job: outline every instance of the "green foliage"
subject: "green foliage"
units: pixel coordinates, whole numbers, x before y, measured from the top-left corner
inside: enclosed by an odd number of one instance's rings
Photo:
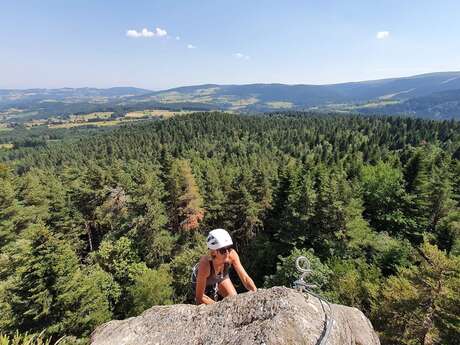
[[[438,246],[442,249],[446,250],[453,255],[460,256],[460,210],[455,210],[447,214],[446,217],[441,219],[438,227],[437,232]]]
[[[124,285],[131,283],[133,281],[135,276],[146,269],[145,264],[140,263],[140,259],[136,252],[134,245],[131,240],[126,237],[122,237],[115,242],[106,240],[102,242],[100,247],[96,255],[96,260],[103,269],[113,275],[113,276],[118,283]]]
[[[204,168],[204,171],[206,182],[203,187],[204,192],[204,204],[206,205],[206,209],[204,221],[211,228],[216,228],[221,226],[225,214],[224,209],[228,196],[223,192],[221,178],[219,175],[219,170],[210,160]]]
[[[109,131],[73,131],[71,137],[54,144],[45,144],[46,139],[63,139],[65,133],[34,129],[18,131],[14,149],[0,156],[0,189],[0,327],[11,336],[14,331],[52,334],[56,338],[65,334],[67,343],[79,343],[97,325],[112,318],[122,319],[138,313],[154,304],[191,301],[190,270],[207,251],[203,235],[213,228],[223,227],[230,231],[245,268],[259,286],[276,284],[291,285],[299,276],[293,261],[302,254],[310,258],[315,272],[312,279],[329,299],[362,308],[388,340],[394,327],[404,343],[418,343],[416,316],[423,319],[427,286],[437,279],[443,282],[443,299],[436,299],[432,330],[433,339],[455,339],[459,280],[452,275],[427,281],[430,270],[415,253],[424,236],[447,253],[446,260],[457,260],[459,255],[460,127],[455,122],[397,118],[361,117],[291,112],[264,116],[241,116],[219,113],[200,113],[124,127]],[[398,328],[406,318],[415,325],[407,335]],[[413,289],[417,303],[407,299]]]
[[[274,233],[273,235],[280,245],[280,252],[287,253],[296,245],[302,246],[306,239],[305,229],[313,217],[317,196],[311,176],[307,174],[304,175],[298,162],[289,160],[285,167],[281,170],[279,182],[273,208],[270,213],[270,221],[269,225]],[[285,231],[285,228],[290,228],[289,232]]]
[[[193,300],[191,288],[191,276],[192,270],[196,263],[198,263],[201,256],[206,255],[207,251],[206,242],[204,236],[197,236],[191,247],[187,247],[185,248],[173,258],[170,264],[170,268],[173,280],[172,285],[174,289],[174,301],[181,303],[188,300]]]
[[[352,195],[351,186],[344,180],[344,176],[340,174],[328,173],[322,167],[315,177],[315,181],[317,192],[317,199],[314,209],[314,215],[311,220],[311,227],[312,235],[310,235],[313,246],[320,257],[325,258],[335,254],[340,255],[343,250],[343,238],[346,236],[348,216],[347,206],[352,201]]]
[[[176,231],[189,231],[197,229],[204,216],[204,211],[202,207],[203,200],[193,174],[188,160],[174,160],[171,165],[169,180],[170,188],[170,192],[173,208],[173,226]]]
[[[10,301],[9,282],[7,281],[1,281],[0,286],[0,309],[2,312],[0,315],[0,330],[4,330],[11,329],[11,326],[15,317],[11,309]]]
[[[14,176],[9,169],[5,168],[0,175],[0,247],[4,246],[8,243],[12,241],[17,233],[18,223],[20,223],[21,213],[22,208],[16,197],[17,192],[15,187],[16,183]]]
[[[27,238],[29,242],[18,266],[14,277],[6,284],[0,299],[13,318],[8,324],[4,322],[7,329],[13,329],[38,332],[44,328],[51,335],[66,333],[81,336],[88,335],[91,329],[100,323],[110,320],[112,316],[109,304],[110,292],[107,288],[114,284],[110,276],[105,275],[102,271],[93,269],[83,273],[79,268],[77,257],[68,244],[53,237],[49,230],[40,224],[30,228]]]
[[[421,344],[457,344],[458,336],[460,329],[460,262],[458,257],[449,257],[435,246],[425,242],[421,248],[421,262],[416,266],[401,269],[396,276],[392,276],[388,279],[383,287],[382,295],[379,306],[376,310],[377,327],[383,328],[382,339],[384,344]]]
[[[347,224],[347,251],[350,256],[356,258],[364,258],[368,261],[375,263],[380,269],[384,275],[394,274],[398,267],[404,267],[409,265],[412,252],[412,248],[410,244],[407,240],[400,240],[392,237],[385,232],[378,233],[371,228],[367,222],[361,216],[362,208],[358,201],[354,200],[348,209],[349,220]]]
[[[413,200],[413,216],[416,221],[419,232],[426,232],[436,233],[439,222],[444,217],[455,207],[455,203],[453,193],[453,186],[450,158],[443,153],[438,147],[428,145],[416,150],[406,166],[405,172],[408,179],[408,189],[411,191]]]
[[[256,193],[252,189],[254,185],[254,177],[251,171],[244,171],[236,177],[232,186],[232,189],[228,196],[228,201],[226,208],[228,216],[227,220],[228,224],[227,228],[231,230],[234,238],[241,246],[245,246],[256,234],[262,228],[261,213],[261,206],[256,197]]]
[[[63,306],[57,299],[60,294],[65,293],[72,278],[78,268],[77,258],[68,245],[54,238],[47,228],[42,225],[30,227],[27,239],[29,243],[26,251],[22,256],[21,262],[16,271],[15,284],[10,287],[11,298],[10,305],[15,318],[12,323],[15,328],[21,331],[39,331],[47,326],[53,334],[59,327],[59,323],[62,319]]]
[[[37,335],[30,335],[27,333],[21,334],[17,332],[10,336],[9,335],[0,333],[0,345],[52,345],[52,342],[50,338],[43,337],[41,334]]]
[[[127,289],[131,297],[133,305],[131,309],[130,314],[134,316],[141,314],[145,310],[155,305],[163,305],[172,304],[172,300],[173,290],[171,286],[172,284],[172,278],[167,267],[163,266],[156,270],[147,270],[137,275],[134,280],[134,284]]]
[[[328,283],[328,290],[326,294],[333,302],[355,307],[366,313],[370,312],[372,307],[374,306],[378,299],[381,282],[381,274],[378,267],[367,263],[363,259],[351,260],[345,260],[334,258],[328,262],[328,265],[333,272]]]
[[[406,214],[409,207],[409,198],[404,189],[404,183],[403,176],[400,170],[392,167],[389,163],[380,162],[374,166],[364,166],[362,174],[363,197],[365,210],[364,216],[369,220],[371,226],[378,231],[384,231],[392,234],[396,234],[404,232],[409,232],[414,226],[413,222]]]
[[[64,319],[61,326],[67,334],[72,334],[78,336],[89,336],[90,331],[99,325],[112,319],[113,304],[118,301],[121,292],[119,287],[112,277],[97,266],[93,266],[85,270],[77,272],[69,283],[65,292],[58,296],[59,303],[63,305],[66,311],[64,315]]]
[[[308,283],[315,284],[320,290],[327,286],[331,277],[332,271],[326,264],[321,263],[320,259],[314,255],[313,249],[302,249],[294,248],[287,257],[278,257],[278,262],[276,268],[276,272],[272,275],[266,277],[264,286],[268,287],[277,286],[283,286],[292,287],[293,282],[299,278],[300,274],[297,270],[295,264],[296,259],[300,256],[304,256],[309,260],[311,269],[314,270],[312,274],[308,276]]]
[[[375,246],[375,253],[373,260],[385,276],[396,273],[397,269],[402,267],[406,267],[410,265],[414,250],[410,243],[406,240],[399,240],[384,234],[379,235],[376,239]]]
[[[151,170],[147,167],[135,172],[136,187],[134,188],[133,195],[130,207],[134,215],[133,223],[134,225],[134,237],[141,256],[148,266],[153,267],[163,263],[169,258],[174,247],[176,239],[166,228],[168,220],[166,208],[162,200],[166,195],[163,184],[160,180],[155,170]]]

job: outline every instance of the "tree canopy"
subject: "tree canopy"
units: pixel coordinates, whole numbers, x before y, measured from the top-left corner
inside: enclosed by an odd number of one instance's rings
[[[259,116],[245,116],[220,113],[199,113],[88,134],[78,132],[57,143],[46,141],[38,146],[18,147],[0,155],[0,332],[13,337],[15,332],[44,333],[53,339],[66,335],[85,338],[97,325],[114,318],[123,318],[137,314],[154,304],[178,303],[190,299],[190,270],[206,250],[204,239],[209,230],[221,226],[231,233],[243,264],[258,286],[289,285],[296,279],[293,264],[296,256],[302,254],[309,257],[316,271],[314,279],[320,293],[332,301],[358,307],[370,317],[385,344],[458,344],[459,325],[460,185],[460,122],[391,117],[363,117],[294,112]]]

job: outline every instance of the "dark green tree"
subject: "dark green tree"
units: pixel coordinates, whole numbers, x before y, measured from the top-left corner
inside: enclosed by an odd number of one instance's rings
[[[389,164],[380,161],[376,166],[364,166],[362,172],[363,199],[365,208],[364,213],[365,218],[369,220],[371,226],[376,230],[380,232],[386,232],[395,235],[409,233],[415,226],[415,222],[408,213],[410,205],[410,200],[404,189],[404,183],[403,176],[399,169],[393,167]]]
[[[436,247],[426,242],[421,247],[421,256],[419,265],[401,269],[397,276],[390,277],[384,285],[379,307],[375,312],[378,321],[377,326],[384,327],[382,344],[415,344],[419,345],[438,344],[458,344],[458,339],[460,319],[459,301],[460,291],[460,263],[458,257],[450,257]]]

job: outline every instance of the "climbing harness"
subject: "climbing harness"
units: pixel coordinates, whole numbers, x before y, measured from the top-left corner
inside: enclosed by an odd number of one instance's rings
[[[191,276],[191,280],[192,284],[196,284],[197,279],[197,275],[199,266],[199,262],[196,264],[195,264],[192,270]]]
[[[325,316],[324,327],[323,331],[320,337],[317,342],[317,345],[326,345],[333,325],[335,321],[334,320],[332,314],[332,309],[328,301],[327,301],[317,294],[310,290],[318,287],[314,284],[307,283],[304,279],[314,271],[310,267],[310,263],[308,259],[304,256],[299,256],[296,260],[295,264],[297,269],[301,274],[300,278],[293,283],[293,288],[297,289],[300,292],[316,297],[320,302]],[[324,305],[327,304],[329,311],[329,315],[327,314]]]

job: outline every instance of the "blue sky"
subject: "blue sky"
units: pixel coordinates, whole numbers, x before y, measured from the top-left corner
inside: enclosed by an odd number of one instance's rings
[[[102,0],[1,0],[0,8],[0,88],[133,86],[155,89],[206,83],[239,84],[262,82],[321,84],[405,76],[436,71],[460,70],[460,1],[404,0],[395,1],[365,0],[329,1],[289,0],[279,1],[245,0],[140,0],[134,1]]]

